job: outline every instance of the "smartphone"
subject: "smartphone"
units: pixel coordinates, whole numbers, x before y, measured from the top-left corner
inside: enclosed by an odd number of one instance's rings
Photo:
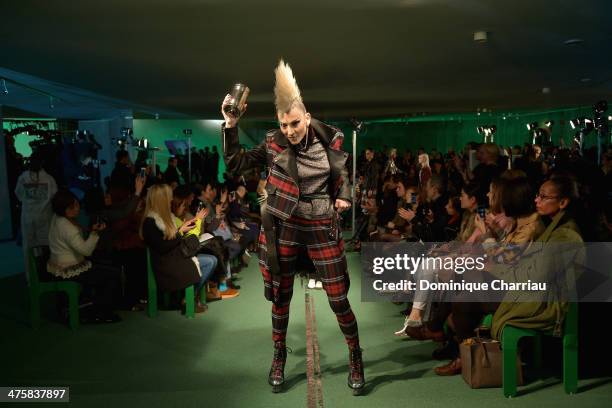
[[[200,212],[205,207],[203,202],[201,201],[199,201],[196,212],[196,214]]]
[[[487,206],[481,205],[479,205],[477,211],[480,218],[484,219],[486,215]]]
[[[145,178],[146,176],[146,167],[142,167],[140,170],[140,176],[141,178]]]
[[[235,200],[235,193],[236,193],[235,191],[231,191],[229,194],[230,199],[233,201]]]
[[[412,195],[411,193],[411,202],[412,204],[416,204],[417,202],[417,194],[413,193]]]

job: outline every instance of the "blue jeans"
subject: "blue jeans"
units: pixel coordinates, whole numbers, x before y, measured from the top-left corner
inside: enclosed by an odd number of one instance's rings
[[[206,282],[215,269],[217,265],[217,259],[214,255],[204,254],[198,254],[197,258],[199,262],[201,274],[200,281],[197,288],[199,291],[203,287]]]

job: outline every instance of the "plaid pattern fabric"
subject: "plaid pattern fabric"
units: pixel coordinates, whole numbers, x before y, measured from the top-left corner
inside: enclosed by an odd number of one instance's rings
[[[278,258],[281,274],[279,278],[273,279],[266,261],[266,248],[265,235],[261,232],[259,243],[260,267],[264,280],[266,295],[267,299],[276,299],[272,305],[273,341],[285,341],[289,315],[289,308],[292,296],[296,262],[300,249],[305,247],[308,256],[313,263],[321,279],[323,287],[327,294],[329,303],[337,318],[341,330],[348,345],[355,348],[359,344],[357,323],[348,300],[349,280],[343,240],[336,241],[334,237],[330,236],[331,226],[331,219],[318,219],[312,220],[293,216],[277,224],[277,236]]]

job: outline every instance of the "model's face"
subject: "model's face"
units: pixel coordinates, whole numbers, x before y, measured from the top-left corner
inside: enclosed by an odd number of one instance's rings
[[[286,136],[290,143],[294,145],[300,143],[307,133],[309,125],[310,125],[311,117],[309,113],[302,112],[302,110],[297,108],[293,108],[287,113],[278,114],[278,117],[280,129],[284,136]]]
[[[372,160],[374,157],[374,152],[371,150],[366,150],[366,154],[365,155],[366,159],[368,162]]]

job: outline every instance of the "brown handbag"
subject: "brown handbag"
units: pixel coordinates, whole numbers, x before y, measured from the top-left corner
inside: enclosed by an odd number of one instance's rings
[[[462,367],[462,376],[466,383],[472,388],[489,388],[502,386],[502,352],[500,342],[489,338],[480,337],[480,329],[476,329],[476,337],[469,338],[460,344],[460,352]],[[519,357],[517,353],[517,385],[523,385],[522,365]]]

